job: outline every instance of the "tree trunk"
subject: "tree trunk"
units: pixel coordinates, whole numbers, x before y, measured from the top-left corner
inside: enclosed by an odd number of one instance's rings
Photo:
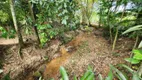
[[[109,7],[108,6],[107,17],[107,25],[109,28],[110,39],[110,43],[112,43],[113,39],[111,38],[113,38],[112,34],[112,30],[110,24],[110,10],[112,6],[113,2],[113,0],[110,0],[111,3]]]
[[[9,0],[11,13],[12,17],[15,30],[18,31],[18,28],[16,18],[15,13],[13,0]]]
[[[40,40],[37,28],[37,26],[35,26],[35,24],[36,20],[34,16],[34,12],[32,6],[33,5],[29,2],[28,1],[29,6],[29,10],[33,21],[33,25],[35,33],[38,43],[39,44],[40,44]]]
[[[13,0],[9,0],[11,13],[12,15],[13,23],[16,31],[18,35],[19,47],[19,52],[21,55],[21,49],[23,46],[23,40],[21,32],[21,26],[20,28],[17,24],[17,22],[15,14],[14,5],[14,1]]]
[[[87,24],[88,23],[88,25],[91,25],[91,21],[90,21],[91,16],[93,12],[93,4],[94,4],[94,0],[90,0],[90,1],[88,0],[86,2],[87,5],[86,5],[86,8],[85,9],[86,9]],[[90,2],[91,1],[91,2]]]
[[[117,27],[118,27],[117,25],[116,30],[115,37],[113,43],[112,51],[116,50],[115,49],[116,44],[118,36],[118,33],[119,31]],[[119,22],[121,22],[125,12],[127,4],[125,4],[124,7],[124,9],[121,15],[121,18]]]
[[[134,46],[133,45],[133,49],[136,49],[138,45],[139,38],[138,34],[137,34]]]
[[[102,17],[102,9],[100,7],[99,16],[99,27],[101,27],[102,19],[101,15]]]

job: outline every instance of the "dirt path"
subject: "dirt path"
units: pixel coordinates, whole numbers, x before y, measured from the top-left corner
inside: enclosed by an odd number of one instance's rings
[[[90,65],[91,65],[96,73],[97,74],[101,74],[105,77],[108,74],[109,70],[109,64],[113,64],[114,65],[120,63],[125,63],[124,58],[128,57],[131,47],[129,47],[134,45],[132,44],[128,44],[133,42],[131,40],[127,40],[121,39],[123,40],[118,40],[118,44],[117,49],[115,52],[111,52],[111,46],[105,38],[100,35],[94,35],[94,31],[92,32],[86,32],[80,31],[80,32],[78,36],[73,39],[75,40],[73,40],[67,44],[61,46],[64,46],[65,50],[68,49],[69,46],[73,47],[75,49],[71,49],[71,52],[69,52],[68,51],[64,57],[62,54],[64,52],[60,51],[61,47],[60,49],[61,42],[58,40],[52,40],[48,46],[42,49],[38,49],[34,46],[36,45],[29,45],[25,48],[22,51],[24,55],[24,59],[22,60],[20,60],[16,53],[17,49],[17,47],[16,46],[12,46],[9,50],[8,48],[8,53],[9,54],[5,55],[4,71],[5,73],[9,72],[10,69],[11,71],[11,76],[16,80],[21,80],[22,77],[29,77],[24,79],[29,80],[34,80],[33,78],[31,79],[32,75],[27,74],[29,73],[33,73],[37,70],[39,66],[46,65],[46,69],[42,70],[45,72],[43,72],[44,76],[48,75],[58,80],[58,75],[59,68],[60,66],[64,66],[67,70],[67,71],[70,75],[71,80],[75,74],[78,77],[80,77],[86,70],[89,64]],[[48,56],[49,60],[52,60],[49,62],[45,62],[44,56],[45,57]],[[101,32],[102,34],[102,31],[98,31]],[[79,36],[81,37],[77,38]],[[56,55],[57,53],[57,57]]]
[[[18,44],[18,38],[10,39],[0,38],[0,45],[9,45]]]
[[[0,38],[0,45],[11,45],[18,44],[18,37],[14,37],[16,38],[8,39],[4,38]],[[29,36],[25,36],[24,35],[23,40],[25,43],[28,38],[30,40],[31,38],[34,42],[36,39],[37,38],[33,35],[27,35]]]
[[[118,40],[116,49],[113,53],[111,50],[111,45],[106,39],[101,36],[97,36],[92,33],[91,32],[88,36],[88,33],[84,33],[82,37],[84,37],[84,40],[78,48],[68,60],[64,65],[70,75],[71,80],[73,80],[73,76],[76,75],[78,77],[82,76],[85,72],[87,68],[89,65],[93,67],[93,69],[96,74],[96,75],[101,74],[102,74],[103,77],[105,77],[107,76],[110,69],[109,66],[109,64],[115,65],[120,63],[126,63],[124,59],[125,58],[129,57],[133,44],[133,40],[122,38]]]

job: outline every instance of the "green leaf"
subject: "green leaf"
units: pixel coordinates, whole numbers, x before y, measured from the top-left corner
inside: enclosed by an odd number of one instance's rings
[[[124,34],[135,31],[140,30],[142,29],[142,25],[139,25],[132,27],[127,30],[121,34]]]
[[[114,75],[119,79],[117,80],[122,80],[120,76],[119,75],[115,73]]]
[[[133,50],[134,55],[133,58],[138,60],[142,60],[142,50]]]
[[[0,74],[4,72],[2,71],[4,70],[0,69]]]
[[[81,78],[81,80],[85,80],[91,73],[91,71],[89,69]]]
[[[7,38],[8,34],[8,32],[4,32],[6,31],[2,32],[1,36],[4,38]]]
[[[4,28],[0,26],[0,30],[1,32]]]
[[[128,66],[124,64],[120,64],[119,66],[126,68],[129,72],[133,74],[135,71]]]
[[[52,80],[54,80],[54,78],[49,79]]]
[[[135,54],[142,54],[142,50],[136,50],[135,48],[132,52]]]
[[[133,58],[138,60],[142,60],[142,54],[137,54],[133,56]]]
[[[101,74],[98,75],[99,80],[104,80]]]
[[[74,80],[77,80],[77,78],[78,77],[74,76]]]
[[[89,65],[88,68],[88,70],[92,71],[93,69],[93,67]]]
[[[51,29],[53,27],[49,24],[47,24],[47,28]]]
[[[133,80],[141,80],[136,72],[135,74],[134,72],[132,79]]]
[[[65,4],[64,2],[64,8],[68,7],[67,6],[66,2]]]
[[[110,69],[109,73],[105,80],[113,80],[113,76],[112,69]]]
[[[142,41],[141,41],[138,47],[138,48],[142,48]]]
[[[111,69],[115,71],[118,75],[120,78],[120,80],[128,80],[126,76],[120,71],[112,65],[110,65]]]
[[[47,29],[46,26],[47,25],[38,25],[38,29],[40,30]]]
[[[60,73],[63,79],[64,80],[69,80],[68,76],[65,69],[63,69],[65,68],[61,66],[60,69]]]
[[[141,61],[133,58],[127,58],[125,59],[128,63],[129,62],[132,64],[137,64]]]
[[[33,76],[38,77],[42,76],[40,72],[39,71],[35,71],[37,72],[34,72]]]
[[[94,73],[93,72],[84,80],[94,80]]]
[[[67,25],[67,23],[66,19],[63,19],[61,23],[65,25]]]
[[[42,76],[41,78],[40,76],[38,80],[42,80]]]
[[[11,80],[10,77],[10,72],[6,74],[2,79],[3,80]]]

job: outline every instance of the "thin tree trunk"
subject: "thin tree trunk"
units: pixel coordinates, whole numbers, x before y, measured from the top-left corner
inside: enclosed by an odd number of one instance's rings
[[[88,6],[88,2],[87,4],[88,0],[84,1],[85,0],[80,1],[86,3],[86,6],[83,6],[82,2],[81,4],[82,8],[81,6],[82,10],[82,20],[83,24],[84,24],[87,25],[85,24],[89,25],[88,16],[87,17],[88,13],[88,9],[87,11]]]
[[[30,2],[28,2],[29,6],[30,13],[33,21],[33,25],[35,33],[37,40],[38,44],[42,43],[40,41],[40,40],[37,28],[35,25],[36,19],[35,19],[33,10],[32,5]]]
[[[93,12],[93,8],[94,0],[92,0],[92,4],[88,2],[90,1],[88,0],[87,0],[86,4],[87,3],[86,7],[86,11],[87,23],[89,26],[91,25],[90,18]]]
[[[11,13],[12,15],[12,17],[15,29],[18,35],[19,47],[19,53],[21,57],[21,49],[23,46],[24,45],[22,36],[21,31],[21,26],[20,28],[17,24],[16,16],[15,15],[14,4],[13,0],[9,0]]]
[[[114,39],[113,44],[112,51],[114,51],[116,44],[118,36],[118,28],[116,28],[115,38]]]
[[[119,33],[118,28],[116,28],[116,33],[115,38],[113,44],[112,51],[114,51],[116,44],[118,36],[118,31]],[[126,9],[126,5],[128,4],[125,4],[124,10],[123,10],[120,21],[118,22],[122,21],[122,19],[124,15]]]
[[[14,25],[15,30],[18,31],[17,23],[15,15],[14,5],[13,0],[9,0],[11,13]]]
[[[113,0],[111,0],[111,4],[108,8],[107,17],[107,21],[109,28],[110,40],[111,44],[113,40],[112,37],[112,32],[110,24],[110,10],[112,6]]]
[[[139,39],[139,36],[137,35],[135,43],[133,49],[137,48]]]
[[[101,15],[102,17],[102,9],[100,7],[99,19],[99,27],[101,27],[102,19]]]

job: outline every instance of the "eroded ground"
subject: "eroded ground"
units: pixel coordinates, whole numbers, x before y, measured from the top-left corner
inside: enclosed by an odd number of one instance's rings
[[[128,39],[124,38],[120,38],[118,41],[116,49],[113,53],[111,50],[111,43],[110,45],[109,40],[105,39],[102,35],[103,35],[102,30],[98,30],[97,35],[96,34],[96,30],[90,31],[92,32],[79,30],[70,33],[70,32],[65,34],[71,35],[77,32],[78,34],[73,40],[66,44],[61,44],[61,40],[55,39],[53,40],[49,43],[42,49],[36,47],[35,44],[27,44],[27,45],[22,51],[23,55],[23,59],[19,59],[21,58],[17,55],[17,48],[19,48],[15,45],[12,45],[3,52],[4,56],[3,63],[4,74],[9,73],[7,72],[11,71],[10,76],[11,76],[13,80],[34,80],[33,76],[34,72],[38,70],[42,67],[44,66],[43,70],[40,70],[42,74],[45,78],[48,77],[53,77],[57,80],[59,80],[59,68],[60,66],[64,66],[69,74],[70,78],[72,78],[75,74],[78,78],[79,77],[84,73],[88,66],[89,65],[93,67],[95,73],[97,74],[101,74],[105,77],[109,71],[109,64],[113,64],[114,65],[120,63],[125,63],[124,58],[128,57],[131,51],[133,44],[133,40]]]

